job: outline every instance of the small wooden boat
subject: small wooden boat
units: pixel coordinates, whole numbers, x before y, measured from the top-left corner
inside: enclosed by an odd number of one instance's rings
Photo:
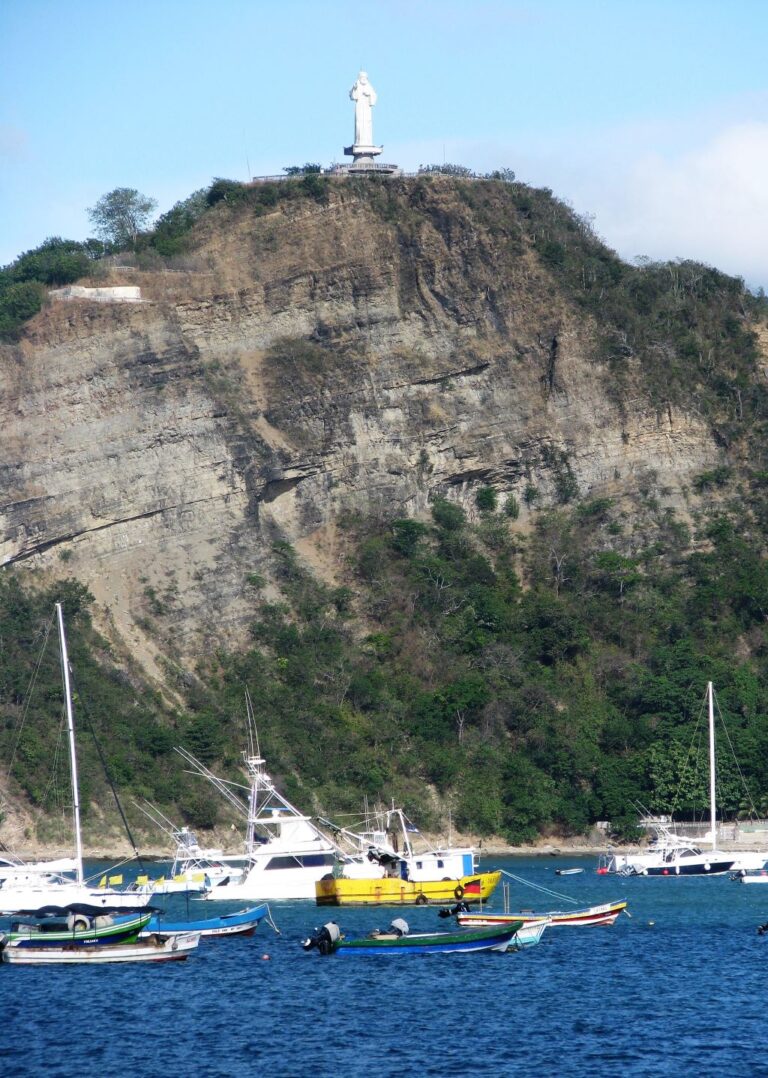
[[[120,915],[98,915],[91,917],[82,913],[70,912],[66,917],[43,917],[33,923],[15,922],[6,936],[6,946],[19,947],[45,947],[111,945],[135,942],[142,930],[146,928],[151,918],[151,912]]]
[[[561,876],[581,874],[585,870],[581,867],[572,867],[568,868],[556,869],[555,872],[556,874]]]
[[[544,913],[535,913],[493,914],[483,911],[472,913],[458,913],[456,922],[463,927],[499,926],[521,919],[525,925],[542,918],[550,919],[552,927],[581,927],[597,925],[612,925],[621,912],[626,909],[627,902],[622,900],[590,907],[567,911],[555,911]]]
[[[479,873],[457,879],[426,881],[410,881],[397,877],[363,878],[323,878],[315,884],[317,905],[401,905],[446,904],[458,899],[467,902],[487,901],[501,878],[501,873],[497,871]]]
[[[176,935],[165,937],[156,935],[137,942],[125,944],[41,946],[21,946],[2,940],[2,962],[20,964],[93,964],[150,961],[173,961],[184,960],[198,945],[200,936],[194,932],[187,935]]]
[[[410,934],[404,921],[395,921],[388,932],[375,931],[363,938],[349,939],[342,935],[334,921],[324,926],[302,945],[306,951],[316,946],[321,954],[364,955],[469,953],[484,951],[507,951],[515,934],[522,925],[521,920],[514,920],[502,926],[474,929],[460,929],[452,931]],[[398,924],[404,926],[405,931],[397,928]]]
[[[177,935],[193,932],[205,937],[241,935],[252,936],[255,932],[259,922],[269,915],[269,907],[266,902],[254,907],[216,917],[180,922],[166,921],[155,913],[142,933],[142,937],[154,933],[165,935]]]

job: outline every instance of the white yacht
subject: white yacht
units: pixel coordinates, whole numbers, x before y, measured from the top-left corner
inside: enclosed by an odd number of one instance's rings
[[[184,749],[177,750],[197,773],[209,780],[246,819],[245,864],[239,869],[235,863],[223,881],[211,879],[211,888],[203,896],[206,900],[255,902],[266,900],[315,899],[315,883],[332,870],[336,857],[343,852],[313,823],[312,818],[303,814],[279,793],[266,770],[266,761],[260,756],[257,743],[250,753],[244,753],[244,763],[249,779],[249,787],[227,782],[216,776]],[[237,792],[248,790],[248,805]]]

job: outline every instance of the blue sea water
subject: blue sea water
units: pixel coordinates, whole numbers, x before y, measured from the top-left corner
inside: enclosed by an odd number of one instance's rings
[[[310,903],[271,903],[279,937],[263,921],[254,937],[206,940],[186,962],[143,965],[47,968],[0,966],[0,1066],[4,1075],[86,1078],[108,1074],[202,1076],[364,1076],[537,1075],[706,1076],[724,1074],[768,1076],[768,1030],[765,987],[768,938],[756,935],[757,925],[768,920],[768,887],[746,887],[724,878],[695,879],[598,877],[593,859],[517,858],[487,862],[588,905],[625,896],[631,911],[610,928],[548,929],[540,945],[518,954],[344,958],[303,952],[299,942],[316,926],[333,918],[351,935],[386,926],[394,916],[405,916],[414,931],[441,926],[434,908],[321,910]],[[512,883],[512,909],[567,907]],[[215,916],[223,907],[199,901],[189,904],[193,916]],[[584,874],[558,878],[555,867],[584,865]],[[174,898],[174,912],[183,912],[183,900]]]

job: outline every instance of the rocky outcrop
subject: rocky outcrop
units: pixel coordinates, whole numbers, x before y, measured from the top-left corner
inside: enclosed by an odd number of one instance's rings
[[[629,406],[618,406],[595,354],[596,326],[564,297],[525,239],[493,227],[463,202],[454,186],[435,184],[418,198],[405,181],[398,181],[397,213],[386,212],[348,185],[338,183],[327,204],[295,202],[262,216],[223,206],[203,219],[193,266],[177,273],[133,273],[148,303],[115,307],[87,302],[51,306],[39,315],[20,344],[0,353],[0,387],[5,413],[0,460],[0,561],[78,577],[90,586],[111,624],[161,676],[160,656],[185,658],[212,640],[241,637],[252,607],[248,574],[265,571],[271,542],[279,536],[296,544],[330,575],[334,570],[334,523],[346,510],[385,517],[424,514],[435,491],[472,506],[479,485],[517,494],[525,515],[524,490],[533,484],[544,501],[554,499],[564,476],[583,494],[629,497],[653,474],[668,504],[682,506],[690,476],[719,462],[721,451],[697,415],[667,408],[660,414],[639,391]]]

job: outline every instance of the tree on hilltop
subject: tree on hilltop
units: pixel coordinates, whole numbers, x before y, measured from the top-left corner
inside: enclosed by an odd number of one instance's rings
[[[111,243],[119,248],[134,247],[139,233],[147,228],[151,215],[157,206],[156,200],[142,194],[135,189],[127,188],[117,188],[101,197],[94,207],[86,211],[98,234],[106,242]]]

